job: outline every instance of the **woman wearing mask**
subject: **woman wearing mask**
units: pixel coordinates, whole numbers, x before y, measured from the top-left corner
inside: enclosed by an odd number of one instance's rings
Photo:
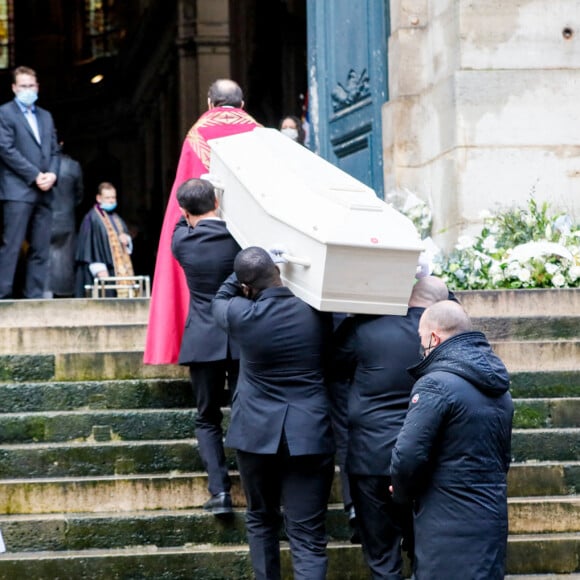
[[[281,120],[279,128],[280,132],[302,145],[305,145],[305,132],[302,125],[300,119],[292,115],[288,115]]]

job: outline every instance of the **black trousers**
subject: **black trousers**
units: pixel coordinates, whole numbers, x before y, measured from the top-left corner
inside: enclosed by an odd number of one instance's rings
[[[16,201],[3,201],[3,222],[2,243],[0,247],[0,299],[12,297],[14,292],[13,284],[21,246],[25,239],[30,243],[27,255],[25,282],[23,292],[25,298],[42,298],[48,273],[52,215],[50,206]]]
[[[231,483],[226,463],[223,443],[222,416],[221,408],[224,404],[226,380],[230,390],[234,392],[237,382],[239,367],[239,360],[226,359],[224,360],[189,364],[191,381],[196,395],[196,435],[200,455],[205,468],[208,474],[208,491],[213,495],[223,492],[229,492],[231,488]]]
[[[389,491],[391,480],[390,476],[369,476],[353,474],[349,474],[351,492],[355,508],[364,555],[374,580],[402,580],[402,568],[401,541],[405,538],[405,545],[412,553],[412,505],[402,505],[394,502]]]
[[[345,467],[348,444],[348,398],[350,387],[349,381],[331,381],[329,390],[331,419],[336,448],[335,461],[339,467],[340,473],[341,488],[344,508],[347,513],[352,506],[352,502],[349,479]]]
[[[279,543],[280,509],[282,505],[285,526],[290,545],[295,580],[324,580],[327,572],[327,560],[326,549],[327,541],[325,521],[334,468],[332,455],[316,455],[290,456],[284,443],[276,455],[263,455],[237,451],[238,465],[247,503],[246,524],[251,558],[256,580],[280,580],[280,548]]]

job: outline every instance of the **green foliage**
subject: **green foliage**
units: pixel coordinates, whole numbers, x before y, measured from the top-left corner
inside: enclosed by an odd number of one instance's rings
[[[485,217],[481,233],[474,238],[462,236],[449,256],[439,255],[436,260],[433,273],[442,277],[451,289],[548,288],[580,287],[580,225],[572,223],[571,218],[564,214],[550,215],[548,203],[538,204],[532,196],[526,208],[513,208]]]

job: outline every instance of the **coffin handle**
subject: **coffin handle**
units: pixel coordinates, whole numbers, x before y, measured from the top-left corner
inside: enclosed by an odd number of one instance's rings
[[[294,256],[287,253],[283,253],[282,256],[287,262],[298,265],[308,268],[312,265],[310,259],[302,257]]]

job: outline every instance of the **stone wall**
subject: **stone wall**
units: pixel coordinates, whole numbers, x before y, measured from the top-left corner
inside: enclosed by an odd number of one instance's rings
[[[477,229],[482,210],[493,210],[500,205],[524,205],[532,191],[539,201],[547,200],[555,207],[568,210],[580,220],[580,0],[391,0],[391,36],[389,40],[389,83],[390,99],[383,107],[383,151],[385,171],[385,192],[395,188],[407,188],[429,202],[434,211],[434,231],[437,242],[445,246],[451,246],[460,232]]]

